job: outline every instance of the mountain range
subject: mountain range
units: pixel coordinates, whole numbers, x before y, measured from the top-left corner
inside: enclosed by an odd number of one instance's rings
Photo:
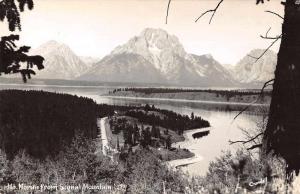
[[[45,59],[45,70],[38,72],[38,78],[55,79],[75,79],[91,81],[110,82],[151,83],[155,83],[185,86],[231,87],[267,81],[273,77],[276,61],[276,54],[272,51],[268,51],[257,63],[253,57],[257,57],[264,51],[259,49],[253,50],[242,59],[235,66],[223,65],[216,60],[210,55],[198,55],[187,53],[177,37],[169,34],[165,31],[161,29],[146,28],[139,35],[132,38],[126,43],[115,48],[107,55],[100,60],[89,57],[78,57],[67,45],[53,41],[49,41],[33,51],[32,53],[42,55]]]

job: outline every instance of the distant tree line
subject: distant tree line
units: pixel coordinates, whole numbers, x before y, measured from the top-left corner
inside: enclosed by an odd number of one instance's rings
[[[122,91],[130,91],[134,92],[147,94],[160,93],[176,93],[195,92],[200,92],[213,93],[217,95],[229,97],[238,96],[255,95],[259,95],[261,91],[259,90],[252,89],[250,90],[245,89],[243,90],[223,90],[203,89],[194,89],[174,88],[137,88],[134,87],[130,88],[121,88],[115,89],[110,93],[114,93]],[[271,96],[271,90],[265,90],[264,95],[269,96]]]

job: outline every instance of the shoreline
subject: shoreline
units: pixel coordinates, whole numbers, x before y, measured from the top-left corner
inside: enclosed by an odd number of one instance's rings
[[[97,86],[88,86],[72,85],[55,85],[51,84],[47,85],[39,84],[16,84],[18,83],[14,84],[15,83],[6,84],[0,83],[0,86],[14,86],[31,87],[40,87],[45,88],[49,87],[60,88],[116,88],[113,86],[104,86],[106,85],[100,86],[101,85]]]
[[[268,104],[257,103],[233,102],[228,102],[216,101],[198,100],[179,99],[173,98],[158,98],[144,97],[118,96],[104,95],[100,95],[103,97],[115,99],[124,99],[141,100],[145,100],[162,101],[181,102],[190,102],[202,104],[214,104],[227,105],[231,105],[252,106],[263,106],[267,107],[270,105]]]
[[[181,144],[187,143],[194,139],[188,136],[188,133],[193,133],[201,131],[205,131],[212,127],[204,127],[206,128],[201,128],[186,130],[183,135],[184,140],[172,143],[172,147],[179,148],[184,148],[191,152],[194,156],[186,158],[176,159],[164,162],[169,166],[169,167],[174,168],[185,166],[199,162],[203,160],[202,156],[193,152],[189,149],[184,147],[180,147],[180,143]],[[107,156],[107,151],[109,150],[113,150],[109,144],[109,138],[107,134],[110,129],[106,127],[108,117],[102,117],[104,118],[99,118],[97,122],[98,126],[100,129],[100,137],[98,136],[101,141],[102,146],[101,150],[103,154]]]
[[[196,155],[195,156],[188,158],[180,159],[172,160],[167,162],[167,165],[172,168],[176,168],[190,165],[196,163],[201,162],[203,159],[203,157],[199,155],[194,154]]]
[[[199,132],[206,131],[209,129],[211,129],[211,127],[206,127],[204,128],[198,128],[194,129],[186,130],[183,135],[185,140],[184,141],[176,142],[172,144],[172,147],[178,148],[178,147],[187,149],[194,154],[194,156],[189,158],[179,159],[172,160],[167,162],[167,165],[174,168],[186,166],[203,161],[204,158],[201,155],[197,154],[190,149],[185,147],[185,143],[187,145],[193,141],[194,139],[192,136],[192,134]],[[191,138],[190,136],[191,134]]]

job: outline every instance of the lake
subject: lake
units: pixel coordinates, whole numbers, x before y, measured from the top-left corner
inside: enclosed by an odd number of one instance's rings
[[[262,116],[251,114],[242,114],[233,122],[234,117],[237,115],[237,112],[232,112],[216,110],[209,110],[206,105],[204,109],[204,103],[171,101],[163,100],[164,101],[147,99],[131,99],[113,98],[100,96],[117,87],[105,86],[91,87],[67,86],[19,85],[0,85],[0,89],[12,89],[35,90],[41,90],[61,93],[65,93],[92,98],[94,100],[98,103],[102,103],[116,105],[143,105],[147,103],[153,105],[158,108],[171,110],[181,114],[191,115],[192,111],[196,115],[201,117],[209,121],[211,125],[210,128],[186,131],[184,135],[187,140],[172,145],[175,147],[186,148],[193,152],[198,158],[195,162],[182,168],[185,171],[193,175],[204,175],[208,169],[209,163],[222,154],[222,151],[230,150],[235,151],[240,145],[229,145],[229,140],[240,140],[244,138],[241,128],[249,131],[256,130],[257,124],[255,123],[262,121]],[[195,132],[210,129],[210,134],[201,138],[195,139],[192,136]],[[182,162],[184,165],[184,159]],[[181,161],[176,161],[180,163]]]

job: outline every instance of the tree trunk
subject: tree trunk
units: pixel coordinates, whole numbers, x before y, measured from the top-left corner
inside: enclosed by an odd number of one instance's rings
[[[296,172],[299,172],[300,166],[300,11],[299,0],[287,0],[285,6],[285,12],[284,21],[282,27],[282,37],[280,49],[278,55],[278,60],[275,75],[275,80],[274,82],[268,122],[264,137],[264,148],[267,153],[273,150],[273,153],[282,157],[286,160],[288,167],[288,171],[296,170]]]

